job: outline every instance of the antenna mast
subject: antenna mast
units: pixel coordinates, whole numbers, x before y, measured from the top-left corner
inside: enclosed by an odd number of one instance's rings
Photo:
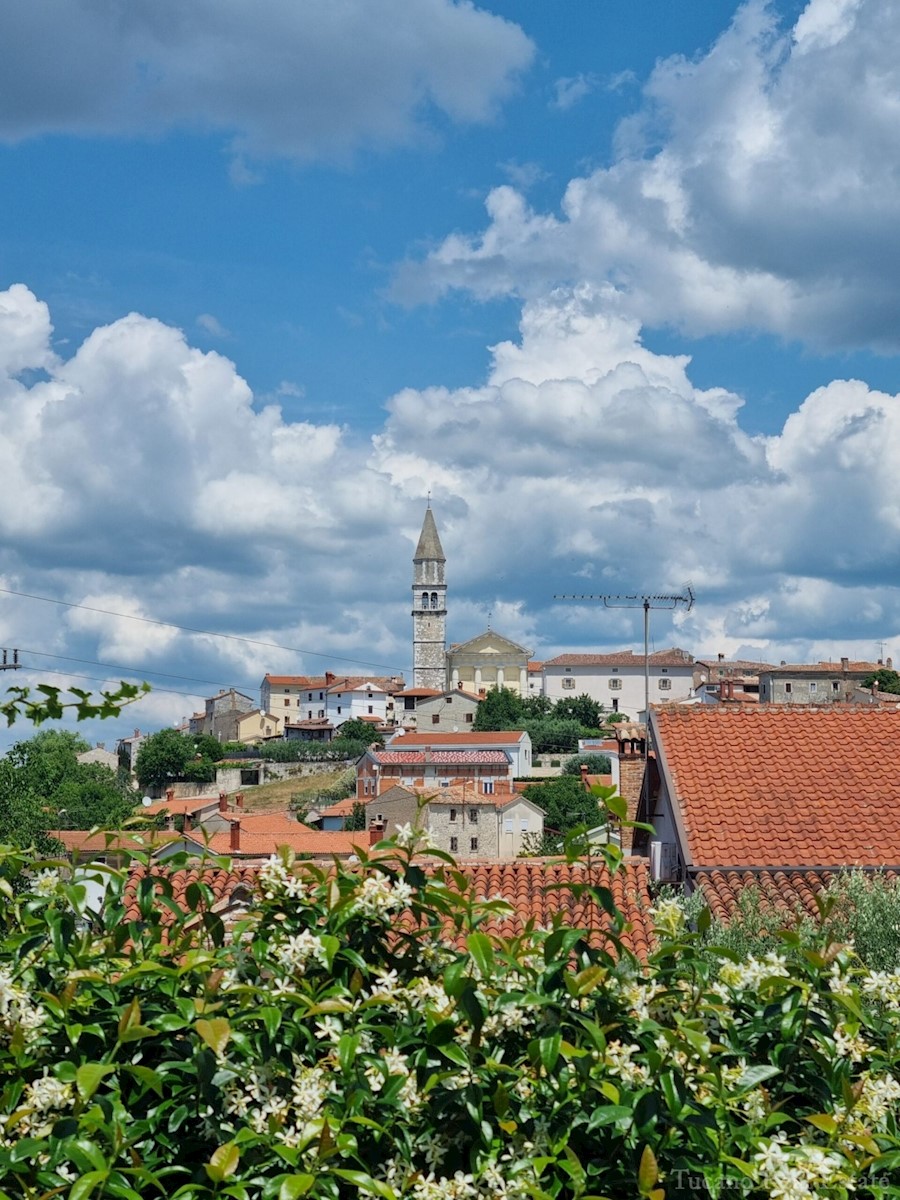
[[[687,584],[683,592],[676,594],[554,594],[554,600],[601,602],[605,608],[643,609],[644,619],[644,666],[646,735],[644,741],[644,757],[646,761],[648,751],[650,729],[649,722],[649,616],[651,609],[664,610],[673,610],[683,606],[686,612],[691,611],[695,598],[692,586]]]

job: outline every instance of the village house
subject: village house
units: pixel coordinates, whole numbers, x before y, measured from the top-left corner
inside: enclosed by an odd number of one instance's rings
[[[810,900],[837,873],[850,869],[900,871],[900,776],[895,769],[900,740],[900,715],[894,709],[869,706],[766,706],[754,707],[668,707],[650,713],[654,751],[637,818],[653,825],[654,834],[636,831],[634,849],[649,856],[655,880],[683,884],[688,891],[700,888],[718,915],[733,913],[741,888],[753,885],[771,896]]]
[[[760,672],[771,670],[770,664],[745,660],[727,660],[721,652],[715,659],[699,659],[694,661],[693,683],[696,696],[703,704],[730,703],[760,703]]]
[[[461,686],[455,689],[441,691],[434,689],[407,689],[395,695],[395,703],[397,707],[397,722],[404,730],[413,731],[448,733],[464,732],[473,725],[480,700],[478,696],[463,690]]]
[[[805,705],[826,705],[851,702],[856,687],[882,667],[892,668],[891,659],[885,663],[856,662],[844,657],[838,662],[821,662],[813,664],[784,664],[759,671],[759,697],[761,703]]]
[[[292,729],[289,735],[310,740],[329,740],[345,721],[361,719],[378,726],[393,726],[395,722],[394,694],[403,691],[403,677],[340,676],[328,671],[322,677],[265,675],[260,690],[260,708],[279,717]]]
[[[553,701],[585,694],[603,706],[606,711],[620,712],[644,720],[645,698],[645,657],[629,650],[606,654],[562,654],[543,663],[544,694]],[[649,691],[651,705],[687,700],[693,692],[694,658],[684,650],[673,648],[649,655]]]

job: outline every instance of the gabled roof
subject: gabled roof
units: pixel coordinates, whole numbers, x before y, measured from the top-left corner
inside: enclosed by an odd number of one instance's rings
[[[497,653],[513,653],[524,656],[528,660],[532,654],[531,650],[498,633],[494,630],[489,629],[464,642],[451,644],[451,656],[456,657],[467,652],[489,653],[493,651]]]
[[[564,653],[544,662],[544,669],[549,667],[586,666],[613,667],[613,666],[643,668],[644,664],[644,656],[628,650],[604,654]],[[693,656],[677,647],[649,654],[649,663],[651,667],[693,667]]]
[[[326,690],[331,693],[360,690],[365,691],[369,690],[393,694],[399,690],[397,678],[388,677],[360,676],[353,677],[345,676],[331,680]]]
[[[272,675],[268,674],[264,677],[263,684],[267,683],[271,686],[295,687],[312,690],[316,689],[324,690],[326,682],[324,677],[311,677],[296,675]]]
[[[848,660],[845,665],[843,661],[835,662],[822,662],[807,664],[783,664],[766,668],[761,668],[759,673],[774,676],[818,675],[838,676],[858,674],[864,676],[874,673],[881,668],[883,664]]]
[[[389,744],[388,749],[399,749],[403,747],[413,747],[417,749],[430,746],[443,748],[456,747],[468,749],[484,746],[497,746],[521,741],[528,736],[526,731],[512,730],[508,731],[475,731],[458,733],[417,731],[395,736]]]
[[[138,806],[135,811],[135,816],[154,816],[164,811],[173,814],[192,814],[206,808],[218,809],[219,797],[217,796],[175,797],[171,800],[165,799],[159,800],[147,806]]]
[[[824,709],[763,704],[757,708],[707,707],[668,707],[653,711],[654,742],[663,777],[667,780],[676,818],[682,826],[687,868],[744,867],[872,867],[900,864],[900,775],[896,768],[900,742],[900,713],[873,707],[831,707]]]
[[[413,561],[432,560],[446,562],[431,507],[429,506],[426,511],[421,532],[415,552]]]

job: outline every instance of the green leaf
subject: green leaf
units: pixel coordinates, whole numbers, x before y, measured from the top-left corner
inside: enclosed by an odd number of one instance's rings
[[[87,1100],[93,1095],[103,1078],[115,1069],[111,1064],[87,1063],[81,1065],[76,1072],[76,1088],[82,1099]]]
[[[231,1036],[231,1029],[228,1020],[222,1017],[217,1017],[210,1020],[200,1019],[196,1022],[194,1027],[201,1038],[217,1056],[223,1054]]]
[[[838,1128],[838,1123],[832,1115],[825,1113],[821,1113],[803,1118],[809,1123],[829,1135],[835,1133]]]
[[[477,932],[470,935],[467,940],[467,948],[478,968],[482,978],[489,979],[493,976],[495,969],[494,953],[491,941],[486,935]]]
[[[373,1178],[369,1175],[361,1171],[341,1169],[334,1169],[332,1173],[338,1177],[356,1186],[359,1190],[367,1192],[382,1198],[382,1200],[397,1200],[397,1195],[393,1188],[386,1184]]]
[[[69,1193],[68,1200],[86,1200],[94,1191],[97,1185],[106,1181],[110,1172],[106,1170],[101,1171],[91,1171],[79,1177],[73,1185]]]
[[[293,1200],[297,1197],[304,1195],[309,1191],[315,1182],[315,1176],[308,1174],[299,1174],[284,1178],[279,1188],[278,1195],[278,1200]]]
[[[770,1064],[760,1064],[747,1068],[738,1079],[735,1086],[735,1095],[739,1095],[758,1086],[766,1080],[780,1074],[779,1068]]]
[[[118,1035],[120,1042],[127,1030],[132,1027],[140,1024],[141,1012],[139,1001],[136,997],[125,1009],[121,1015],[118,1025]]]
[[[638,1172],[638,1184],[641,1194],[646,1196],[650,1194],[659,1177],[658,1165],[654,1152],[650,1146],[646,1144],[641,1156]]]
[[[239,1163],[240,1153],[238,1148],[232,1141],[222,1145],[213,1152],[209,1163],[205,1165],[205,1169],[210,1179],[214,1182],[222,1182],[236,1171]]]

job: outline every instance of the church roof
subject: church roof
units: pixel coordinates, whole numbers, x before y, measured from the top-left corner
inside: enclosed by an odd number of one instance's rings
[[[442,548],[432,510],[429,507],[426,511],[421,532],[414,556],[414,561],[429,560],[446,561]]]

